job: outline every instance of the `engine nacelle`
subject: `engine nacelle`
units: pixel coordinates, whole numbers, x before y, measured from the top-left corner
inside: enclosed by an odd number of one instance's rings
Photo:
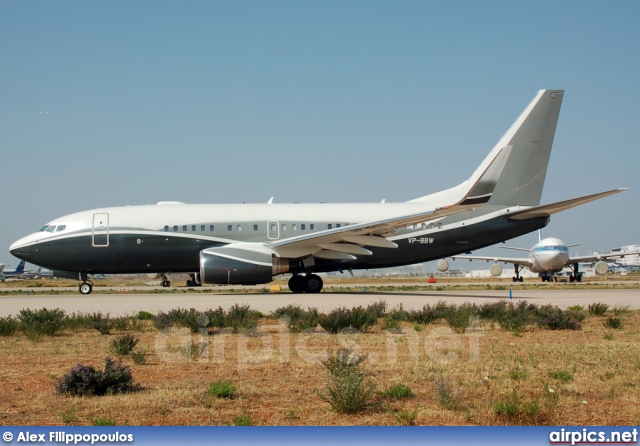
[[[271,282],[274,275],[285,273],[289,271],[289,262],[278,259],[273,251],[260,244],[245,243],[247,244],[231,244],[216,248],[208,248],[200,252],[200,279],[202,284],[230,284],[253,285]]]
[[[596,274],[600,275],[604,275],[608,272],[609,268],[607,263],[603,261],[598,261],[595,265],[594,267]]]
[[[490,273],[495,277],[500,276],[502,273],[503,269],[500,264],[494,263],[490,268]]]
[[[449,265],[448,261],[444,259],[440,259],[437,263],[437,267],[439,271],[444,272],[448,271]]]

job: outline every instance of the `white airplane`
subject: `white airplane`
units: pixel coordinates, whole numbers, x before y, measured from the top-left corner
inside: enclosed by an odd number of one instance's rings
[[[46,111],[41,111],[36,113],[44,115],[50,114],[50,112]]]
[[[53,270],[56,277],[66,274],[82,281],[79,288],[84,295],[91,292],[91,274],[162,274],[163,285],[169,286],[171,273],[191,273],[190,283],[211,284],[258,284],[271,282],[274,276],[290,272],[289,287],[292,292],[320,292],[324,284],[318,273],[399,266],[440,259],[488,246],[537,230],[547,225],[552,214],[623,191],[618,189],[540,206],[540,201],[563,95],[563,90],[540,90],[472,175],[458,186],[401,203],[276,204],[271,201],[263,204],[192,204],[161,202],[156,205],[112,207],[81,212],[54,219],[35,232],[15,242],[9,249],[14,256]]]
[[[9,278],[10,279],[24,279],[38,277],[42,277],[43,273],[41,267],[36,270],[24,270],[26,262],[23,260],[21,260],[17,267],[9,270],[5,269],[6,265],[4,264],[0,264],[0,281],[4,281]]]
[[[543,282],[548,281],[555,281],[555,274],[561,271],[567,266],[572,269],[573,274],[569,276],[570,281],[582,282],[582,274],[578,272],[579,263],[597,261],[595,268],[596,273],[602,275],[606,274],[608,270],[608,264],[603,259],[628,255],[640,254],[640,251],[631,251],[583,256],[570,256],[568,248],[579,245],[567,245],[559,239],[551,237],[539,241],[531,248],[502,247],[500,248],[528,251],[530,255],[526,258],[515,258],[492,256],[481,256],[465,255],[451,256],[453,260],[460,259],[493,261],[490,271],[493,276],[498,276],[502,274],[502,268],[497,262],[513,264],[515,273],[513,277],[513,282],[524,281],[520,274],[523,268],[528,267],[531,272],[538,273]],[[438,268],[442,271],[448,270],[448,263],[445,259],[438,261]]]

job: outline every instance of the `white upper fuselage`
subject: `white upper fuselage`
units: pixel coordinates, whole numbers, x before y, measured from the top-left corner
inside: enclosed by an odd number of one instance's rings
[[[551,272],[552,273],[561,271],[568,264],[569,258],[569,249],[560,239],[554,238],[546,238],[534,245],[529,252],[529,258],[532,264],[530,270],[535,273]]]

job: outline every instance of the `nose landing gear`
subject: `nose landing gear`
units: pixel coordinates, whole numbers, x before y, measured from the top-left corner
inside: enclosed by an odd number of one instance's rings
[[[79,292],[84,295],[89,295],[92,291],[92,284],[87,273],[80,273],[80,278],[83,282],[83,283],[79,285]]]

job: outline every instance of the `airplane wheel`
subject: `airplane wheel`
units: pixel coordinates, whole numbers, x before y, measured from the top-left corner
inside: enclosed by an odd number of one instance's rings
[[[323,282],[321,278],[314,274],[310,274],[305,277],[305,291],[308,293],[318,293],[322,290],[323,286]]]
[[[86,295],[90,294],[92,291],[92,285],[88,283],[84,283],[79,286],[79,290],[81,294]]]
[[[574,280],[575,280],[573,276],[571,276],[573,275],[569,276],[569,280],[570,282],[574,282]]]
[[[515,282],[517,282],[517,278],[514,276],[513,278],[512,276],[512,281]]]
[[[288,286],[291,292],[296,293],[301,293],[305,291],[305,276],[298,275],[296,274],[291,277],[288,282]]]
[[[163,281],[162,284],[163,287],[170,287],[170,281]]]
[[[523,277],[519,277],[519,282],[523,282]]]
[[[577,276],[576,279],[577,282],[582,282],[582,276]]]

